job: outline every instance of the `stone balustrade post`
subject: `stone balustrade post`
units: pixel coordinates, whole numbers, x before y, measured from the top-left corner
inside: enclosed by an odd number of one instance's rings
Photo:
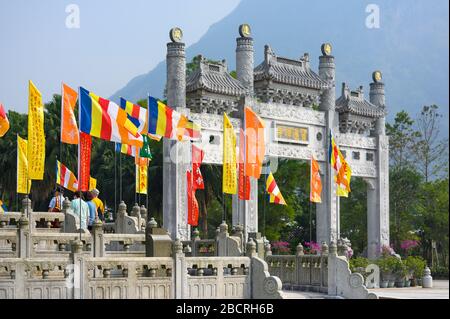
[[[31,257],[31,231],[29,223],[29,219],[27,218],[26,213],[23,212],[21,217],[18,222],[19,226],[18,231],[19,234],[18,239],[18,247],[19,245],[18,253],[18,257],[21,258],[27,258]]]
[[[173,244],[172,256],[173,254],[174,261],[173,263],[174,267],[172,279],[173,279],[173,293],[172,295],[174,299],[185,299],[187,296],[187,270],[186,265],[185,256],[183,252],[183,245],[178,237]]]
[[[83,253],[83,242],[78,239],[71,242],[71,255],[70,255],[72,263],[68,272],[73,271],[73,299],[83,299],[87,297],[87,293],[88,289],[87,284],[88,280],[87,275],[87,270],[85,265],[85,261]]]
[[[100,219],[96,219],[93,224],[93,247],[94,245],[93,252],[93,257],[104,257],[105,255],[105,249],[104,240],[103,233],[104,235],[103,225],[102,221]]]
[[[334,241],[330,242],[328,258],[328,295],[335,296],[337,295],[337,277],[336,279],[337,273],[337,255],[338,257],[337,251],[337,247],[336,243]]]

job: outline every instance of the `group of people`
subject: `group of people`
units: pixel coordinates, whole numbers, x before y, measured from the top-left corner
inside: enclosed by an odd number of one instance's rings
[[[76,216],[81,216],[80,221],[81,219],[80,225],[81,229],[86,229],[90,230],[95,220],[98,219],[105,222],[105,208],[103,202],[97,197],[100,193],[97,188],[86,192],[79,191],[74,193],[74,198],[71,202],[71,208]],[[49,204],[48,212],[62,212],[62,204],[64,200],[63,192],[57,187],[54,191],[54,195]]]

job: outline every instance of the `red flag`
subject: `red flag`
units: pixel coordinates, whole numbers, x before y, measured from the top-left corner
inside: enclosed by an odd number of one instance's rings
[[[78,174],[79,190],[84,191],[89,191],[90,171],[91,151],[92,137],[86,133],[80,132],[79,140],[80,140],[79,146],[78,163]]]
[[[201,172],[200,167],[204,157],[204,151],[194,145],[192,145],[192,165],[193,179],[193,183],[194,193],[196,189],[204,189],[204,181]]]
[[[249,176],[245,176],[245,171],[244,173],[245,168],[244,161],[244,150],[245,148],[244,133],[242,129],[240,130],[239,147],[239,161],[238,165],[239,173],[238,179],[239,183],[238,188],[238,195],[239,199],[244,200],[249,200],[250,198],[250,180]]]
[[[191,171],[187,171],[187,181],[188,213],[188,224],[192,226],[196,226],[198,225],[198,221],[199,211],[198,203],[195,196],[195,190],[193,186],[193,175]]]

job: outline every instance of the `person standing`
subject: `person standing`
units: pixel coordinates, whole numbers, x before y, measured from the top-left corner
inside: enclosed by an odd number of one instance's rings
[[[61,212],[62,210],[62,204],[64,200],[63,194],[59,188],[55,188],[53,191],[53,196],[49,204],[48,211],[51,212]]]
[[[87,191],[85,194],[85,199],[87,204],[89,208],[89,214],[88,225],[88,229],[91,230],[92,229],[92,225],[97,217],[97,211],[95,203],[93,201],[94,196],[93,195],[91,191]]]
[[[89,215],[89,207],[87,203],[83,200],[83,197],[82,192],[78,192],[80,191],[74,193],[74,198],[71,203],[71,207],[75,215],[77,215],[80,219],[80,228],[84,230],[88,229],[87,228],[88,221]]]
[[[104,215],[105,210],[103,202],[98,198],[99,193],[100,193],[98,189],[94,189],[91,191],[93,196],[93,201],[96,207],[96,211],[98,212],[98,216],[100,220],[104,221],[105,220]]]

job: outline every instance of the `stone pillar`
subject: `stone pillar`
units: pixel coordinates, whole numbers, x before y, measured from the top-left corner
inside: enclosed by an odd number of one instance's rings
[[[236,72],[237,78],[247,89],[247,95],[253,96],[254,80],[254,55],[253,38],[250,37],[250,27],[247,25],[240,25],[240,37],[236,39],[237,44],[236,51]]]
[[[251,33],[250,26],[246,24],[242,24],[239,28],[240,37],[236,39],[237,44],[236,51],[236,69],[237,79],[247,88],[246,96],[251,98],[254,94],[254,55],[253,38],[250,37]],[[244,238],[243,242],[246,242],[248,237],[248,233],[254,233],[258,232],[258,199],[257,180],[253,178],[250,178],[250,184],[251,192],[249,201],[245,201],[239,200],[237,194],[232,196],[232,226],[242,225],[244,229]],[[244,106],[248,105],[249,100],[244,99],[242,103],[239,104],[239,110],[242,126],[244,122],[243,112]]]
[[[336,188],[334,180],[334,172],[329,164],[329,159],[328,152],[326,152],[326,164],[325,162],[322,178],[323,187],[322,194],[322,203],[316,205],[317,231],[317,242],[325,242],[329,244],[332,241],[336,242],[339,237],[339,224],[339,205],[336,196]],[[331,44],[324,44],[322,47],[322,55],[319,59],[319,75],[326,83],[326,87],[322,91],[319,107],[321,111],[325,112],[326,124],[326,148],[328,151],[330,140],[330,134],[335,135],[338,131],[338,118],[335,112],[335,102],[336,98],[335,85],[335,65],[334,58],[331,54]]]
[[[190,228],[187,222],[187,189],[186,172],[189,168],[190,164],[190,143],[183,143],[167,139],[163,139],[163,226],[170,234],[172,239],[190,240]],[[173,28],[170,33],[172,42],[167,44],[167,104],[175,110],[186,115],[187,115],[186,102],[186,69],[185,44],[181,42],[182,38],[182,31],[178,28]]]
[[[376,120],[375,129],[372,134],[376,139],[377,147],[376,160],[375,160],[377,176],[373,183],[368,189],[367,195],[368,219],[368,258],[374,258],[379,255],[381,246],[385,245],[389,245],[389,156],[389,140],[385,133],[385,116]],[[376,70],[373,74],[373,83],[370,84],[370,102],[384,110],[386,109],[384,83],[381,82],[382,78],[382,73]]]

